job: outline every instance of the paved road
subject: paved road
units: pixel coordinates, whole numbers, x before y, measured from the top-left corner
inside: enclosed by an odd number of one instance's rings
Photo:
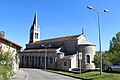
[[[43,70],[39,69],[33,69],[23,68],[18,72],[17,72],[16,76],[11,79],[12,80],[79,80],[81,79],[77,79],[66,76],[61,75],[53,73],[47,72]],[[24,75],[24,76],[23,77],[23,75]]]

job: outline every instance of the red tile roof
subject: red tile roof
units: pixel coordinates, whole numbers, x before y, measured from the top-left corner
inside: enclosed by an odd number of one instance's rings
[[[45,49],[28,49],[23,51],[21,52],[23,53],[45,53]],[[56,53],[57,48],[56,50],[56,48],[51,48],[53,49],[47,49],[47,52],[50,53]]]
[[[70,36],[62,37],[50,39],[37,41],[37,42],[31,44],[36,44],[47,43],[58,42],[62,42],[71,40],[75,40],[81,35],[79,34],[80,35],[76,35]]]
[[[19,49],[23,48],[21,46],[5,38],[0,36],[0,42],[3,42],[5,45],[6,43],[10,46],[16,46],[14,47],[19,50]],[[12,44],[13,45],[11,45],[11,44]]]

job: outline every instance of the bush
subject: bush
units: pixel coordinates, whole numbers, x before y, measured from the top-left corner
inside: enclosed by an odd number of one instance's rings
[[[0,74],[1,78],[0,79],[2,78],[2,80],[9,80],[10,75],[8,74],[11,72],[11,68],[0,64]]]

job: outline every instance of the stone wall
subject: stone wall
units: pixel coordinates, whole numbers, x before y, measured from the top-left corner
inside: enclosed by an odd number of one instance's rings
[[[24,67],[35,68],[45,68],[45,53],[20,53],[20,67]],[[50,69],[55,69],[55,59],[56,53],[47,53],[46,62],[46,67]],[[50,61],[50,59],[51,59],[51,60]]]
[[[95,69],[95,66],[93,62],[94,61],[95,49],[95,45],[80,45],[78,49],[79,49],[79,52],[82,52],[82,68],[89,69]],[[90,63],[85,62],[87,61],[87,60],[86,56],[89,55],[90,57]]]
[[[60,70],[69,71],[69,68],[71,68],[71,60],[69,59],[65,60],[61,60],[61,66]],[[65,64],[66,64],[66,65],[65,66]]]

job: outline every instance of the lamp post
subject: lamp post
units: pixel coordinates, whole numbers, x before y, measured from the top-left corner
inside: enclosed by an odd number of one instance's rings
[[[47,52],[47,48],[52,46],[50,45],[42,45],[45,49],[45,71],[46,69],[46,62]]]
[[[101,44],[101,37],[100,24],[100,15],[99,14],[104,12],[108,12],[108,10],[99,11],[92,8],[94,7],[91,6],[87,6],[87,8],[96,12],[98,17],[98,25],[99,37],[99,46],[100,58],[100,75],[102,75],[102,57]]]

